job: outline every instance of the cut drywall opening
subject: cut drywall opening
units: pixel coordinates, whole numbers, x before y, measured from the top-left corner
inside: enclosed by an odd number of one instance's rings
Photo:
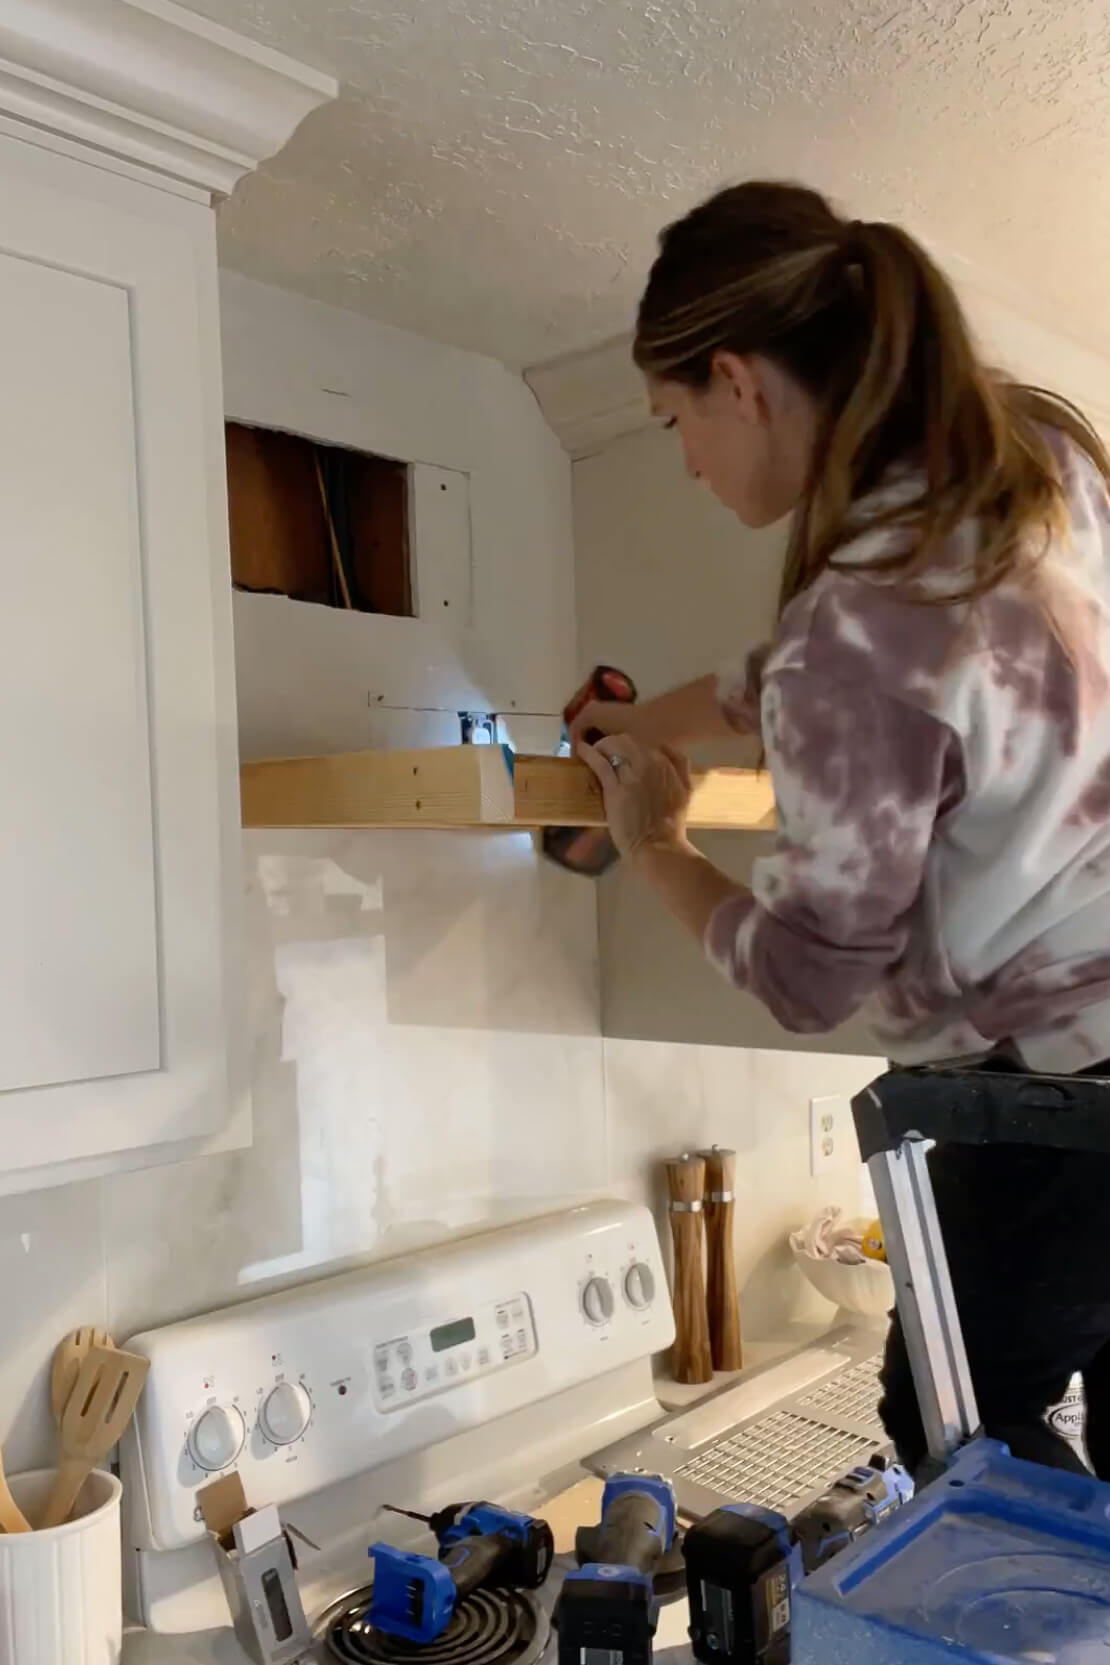
[[[297,435],[229,422],[225,425],[232,575],[235,588],[359,612],[415,617],[409,546],[410,467],[403,462],[313,441]]]

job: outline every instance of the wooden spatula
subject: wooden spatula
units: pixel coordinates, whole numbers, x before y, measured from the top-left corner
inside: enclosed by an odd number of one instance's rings
[[[7,1533],[23,1533],[32,1530],[29,1523],[11,1495],[3,1469],[2,1458],[0,1456],[0,1531]]]
[[[58,1471],[39,1526],[45,1528],[60,1525],[67,1519],[90,1472],[118,1442],[134,1412],[150,1365],[147,1358],[112,1348],[92,1346],[86,1354],[64,1408],[59,1428],[61,1457]]]
[[[60,1426],[65,1408],[83,1362],[88,1353],[94,1346],[112,1349],[115,1345],[105,1328],[85,1325],[69,1332],[58,1345],[54,1352],[51,1369],[50,1386],[51,1409],[56,1424]]]

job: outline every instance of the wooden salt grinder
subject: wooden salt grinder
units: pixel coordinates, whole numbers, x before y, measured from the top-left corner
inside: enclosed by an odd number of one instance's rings
[[[704,1160],[706,1173],[704,1207],[705,1229],[707,1244],[707,1302],[712,1361],[716,1370],[737,1371],[742,1368],[742,1351],[733,1240],[735,1203],[734,1197],[735,1151],[714,1148],[700,1153]]]
[[[703,1266],[703,1200],[705,1188],[705,1162],[699,1155],[687,1154],[666,1164],[670,1201],[669,1205],[674,1251],[674,1278],[673,1301],[676,1336],[671,1358],[671,1370],[675,1382],[687,1384],[709,1383],[713,1378]]]

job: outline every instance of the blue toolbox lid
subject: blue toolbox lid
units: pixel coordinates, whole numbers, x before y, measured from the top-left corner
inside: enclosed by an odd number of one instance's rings
[[[998,1443],[979,1439],[959,1453],[950,1468],[911,1503],[804,1581],[794,1595],[794,1658],[798,1665],[878,1665],[963,1660],[1030,1665],[1110,1665],[1110,1484],[1016,1460]]]

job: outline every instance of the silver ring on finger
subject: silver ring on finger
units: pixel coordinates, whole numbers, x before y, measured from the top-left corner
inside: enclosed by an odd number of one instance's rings
[[[622,754],[613,753],[615,754],[606,754],[610,766],[614,771],[619,773],[620,768],[628,761]]]

